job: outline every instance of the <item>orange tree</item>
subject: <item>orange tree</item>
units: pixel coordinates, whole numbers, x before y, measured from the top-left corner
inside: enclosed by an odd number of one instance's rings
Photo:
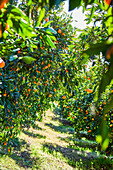
[[[89,13],[87,20],[89,24],[92,20],[94,22],[94,26],[93,29],[95,26],[97,21],[99,21],[101,26],[106,29],[107,33],[105,38],[103,38],[97,34],[97,36],[94,33],[96,32],[93,32],[94,30],[92,29],[92,34],[94,34],[95,40],[87,43],[85,43],[85,45],[84,52],[82,53],[84,57],[86,60],[90,58],[88,57],[94,57],[94,59],[96,55],[100,55],[100,52],[102,55],[102,59],[101,57],[102,62],[103,60],[106,62],[103,62],[104,67],[105,67],[107,62],[108,66],[108,69],[103,69],[103,73],[101,75],[101,79],[97,88],[96,89],[96,97],[93,99],[98,108],[98,106],[103,95],[105,90],[109,89],[108,88],[112,83],[113,76],[112,75],[112,63],[113,47],[112,49],[113,43],[112,37],[113,29],[113,22],[112,24],[113,12],[112,13],[113,6],[112,8],[113,1],[111,0],[110,1],[104,0],[95,0],[89,1],[91,0],[86,0],[80,1],[82,0],[77,0],[76,2],[73,0],[69,0],[69,11],[73,10],[74,8],[78,8],[81,6],[83,7],[83,11],[90,11],[90,15]],[[100,121],[100,131],[98,135],[97,136],[97,141],[101,143],[103,148],[105,149],[108,145],[109,141],[109,135],[107,123],[105,114],[106,115],[113,107],[112,101],[113,103],[112,95],[113,94],[109,93],[110,97],[109,103],[107,100],[107,103],[102,111],[102,115]],[[60,1],[54,1],[49,4],[52,6],[54,4],[58,5],[62,0]],[[98,39],[96,38],[97,37],[98,37]]]
[[[28,126],[33,125],[37,119],[41,119],[43,114],[47,109],[51,107],[51,102],[56,101],[57,97],[58,90],[61,86],[62,82],[65,83],[70,79],[70,75],[74,72],[70,66],[70,70],[67,70],[69,63],[65,66],[62,65],[66,55],[66,62],[69,62],[67,57],[68,53],[67,48],[62,50],[62,44],[66,44],[67,37],[61,34],[61,28],[55,31],[50,25],[52,21],[48,21],[47,18],[44,19],[45,23],[42,21],[44,13],[43,4],[39,4],[42,10],[40,11],[41,15],[38,15],[38,23],[34,22],[32,17],[37,17],[37,9],[38,7],[34,1],[34,8],[31,10],[33,14],[31,18],[31,14],[30,10],[31,3],[27,4],[23,2],[19,5],[21,9],[18,8],[13,5],[7,4],[3,11],[1,11],[7,18],[7,20],[2,22],[1,47],[1,53],[2,59],[0,59],[0,77],[1,83],[0,85],[1,91],[0,110],[1,108],[0,118],[1,124],[0,122],[1,133],[0,140],[2,146],[7,148],[9,153],[14,143],[14,139],[20,131],[23,126]],[[24,6],[28,6],[27,11],[23,11],[27,14],[25,15],[21,10]],[[3,26],[5,21],[9,26],[6,31]],[[5,12],[10,8],[11,6],[10,12],[7,16]],[[70,59],[70,63],[75,67],[74,61]],[[71,43],[71,37],[67,35],[70,38],[69,43]],[[72,26],[70,24],[71,30],[72,32]],[[53,41],[55,41],[55,46],[53,42]],[[33,26],[29,23],[31,22]],[[59,24],[60,27],[63,26]],[[68,72],[68,77],[66,75]],[[20,19],[23,18],[23,20]],[[73,41],[73,35],[72,38]]]
[[[60,108],[61,114],[64,118],[65,117],[71,121],[75,130],[75,131],[79,137],[81,136],[81,132],[83,132],[87,133],[89,137],[92,136],[96,137],[97,142],[101,142],[100,131],[100,127],[102,130],[102,124],[100,123],[103,115],[103,109],[108,101],[109,100],[110,102],[110,97],[112,94],[112,84],[109,88],[103,95],[99,101],[98,99],[98,104],[96,108],[95,102],[98,92],[97,94],[97,89],[100,83],[101,79],[100,75],[102,74],[103,70],[107,71],[108,67],[108,63],[104,60],[102,58],[102,54],[99,55],[94,57],[95,56],[90,56],[90,61],[89,59],[86,63],[87,60],[81,56],[81,63],[82,69],[78,69],[80,70],[76,73],[76,78],[78,82],[78,86],[74,86],[74,88],[72,88],[72,83],[71,86],[71,90],[67,91],[65,87],[63,90],[58,103]],[[95,36],[93,36],[92,31],[92,29],[87,29],[87,34],[86,31],[79,36],[79,44],[80,46],[80,41],[84,47],[84,44],[95,40]],[[107,131],[103,136],[106,135],[108,139],[109,138],[108,134],[108,130],[111,136],[112,136],[113,129],[112,127],[113,119],[112,108],[108,114],[105,114],[107,125],[106,127]],[[96,27],[94,30],[95,30],[96,34],[96,40],[101,38],[105,40],[107,33],[105,29]],[[112,142],[112,138],[110,137],[109,141],[107,140],[106,144],[107,146],[110,140],[110,146],[107,150],[107,153],[112,151],[111,150]],[[104,144],[102,147],[103,151],[106,148]],[[82,50],[81,48],[80,51]]]
[[[0,137],[1,145],[8,148],[8,152],[10,152],[15,138],[20,130],[22,125],[28,124],[30,122],[33,124],[37,117],[41,119],[43,112],[50,106],[49,102],[54,100],[56,91],[55,87],[53,88],[54,79],[53,81],[54,72],[54,66],[51,54],[51,49],[56,47],[55,46],[51,39],[55,36],[51,33],[51,28],[47,33],[43,30],[44,37],[46,40],[46,44],[44,44],[44,39],[43,41],[41,36],[42,30],[37,30],[30,25],[29,18],[18,8],[11,4],[11,2],[2,8],[1,12],[4,16],[3,21],[1,18],[1,53],[2,59],[0,59],[0,78],[1,82],[0,85],[1,91],[0,89],[1,94],[0,107],[1,111],[0,116],[0,122],[1,120],[0,126],[1,132]],[[4,23],[7,23],[9,26],[8,30],[4,27]],[[30,14],[29,9],[30,5],[28,1],[28,4],[24,3],[24,5],[28,5],[28,14]],[[41,7],[43,12],[43,4],[39,4]],[[42,12],[39,16],[39,21],[42,14]],[[37,61],[34,65],[33,61]],[[52,32],[56,32],[53,29]]]
[[[0,60],[1,68],[0,78],[1,80],[1,118],[1,142],[2,146],[7,146],[9,152],[13,142],[13,138],[17,135],[18,129],[21,129],[22,124],[25,124],[29,122],[34,123],[37,117],[41,118],[44,110],[50,108],[50,101],[56,100],[57,89],[61,88],[64,86],[69,90],[65,93],[72,95],[76,92],[75,87],[78,83],[79,79],[79,75],[81,71],[83,66],[87,60],[90,55],[94,56],[96,54],[100,53],[100,50],[104,55],[106,50],[111,44],[111,40],[106,42],[105,39],[101,39],[101,43],[99,43],[87,50],[90,45],[87,43],[84,44],[85,48],[84,48],[82,43],[78,43],[80,41],[72,36],[72,40],[68,35],[64,28],[63,33],[59,23],[58,27],[53,25],[56,31],[48,26],[52,22],[47,20],[49,19],[45,17],[45,23],[40,24],[46,12],[45,5],[48,1],[44,0],[37,3],[34,1],[23,2],[19,5],[22,10],[16,7],[11,5],[12,1],[8,4],[2,8],[1,12],[3,17],[1,17],[1,53],[2,59]],[[109,83],[112,77],[110,77],[106,84],[104,78],[101,80],[105,82],[100,84],[103,91],[99,90],[99,94],[103,92],[105,88]],[[73,1],[70,1],[70,10],[77,6],[83,5],[82,1],[78,1],[74,6]],[[95,11],[100,9],[99,3],[98,6],[93,6],[93,10],[90,17],[89,22],[93,18]],[[106,135],[100,135],[102,139],[100,143],[102,143],[108,139],[108,132],[106,132]],[[112,47],[106,53],[109,60],[112,53]],[[105,78],[106,79],[112,71],[110,66],[110,70],[107,74]],[[67,96],[64,94],[62,94],[62,99],[65,100]],[[49,1],[51,7],[55,2]],[[103,126],[101,132],[102,133],[106,126]],[[89,2],[84,1],[86,7]],[[68,48],[67,42],[69,40],[70,45]],[[85,50],[85,56],[83,56],[83,50]],[[104,148],[106,148],[108,142],[106,143]],[[107,18],[105,13],[104,20]],[[9,28],[4,26],[8,24]],[[53,34],[57,36],[58,41]],[[102,45],[104,40],[105,46]],[[64,47],[62,52],[61,47]],[[109,29],[109,35],[111,29]],[[55,41],[55,46],[53,42],[53,41]],[[76,40],[76,43],[72,42]],[[103,88],[101,84],[104,84]],[[89,89],[88,92],[92,92]],[[102,119],[102,125],[104,120]],[[101,6],[103,8],[105,6]],[[100,48],[101,46],[104,48]]]

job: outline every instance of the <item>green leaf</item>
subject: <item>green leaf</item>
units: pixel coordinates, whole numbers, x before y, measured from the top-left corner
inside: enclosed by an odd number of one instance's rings
[[[49,4],[50,10],[55,4],[56,6],[56,8],[58,8],[60,3],[66,0],[49,0]]]
[[[20,26],[22,33],[24,37],[29,37],[30,38],[35,36],[37,34],[33,34],[33,28],[28,24],[21,21],[20,22]]]
[[[47,34],[46,39],[48,43],[52,48],[56,48],[56,47],[49,36]]]
[[[46,27],[42,29],[47,32],[49,32],[54,34],[58,34],[57,33],[53,28],[49,27]]]
[[[103,116],[101,121],[100,128],[100,134],[102,137],[102,143],[107,137],[108,139],[108,127],[106,121],[105,116]]]
[[[109,135],[108,128],[105,117],[104,115],[101,120],[101,122],[100,126],[98,130],[99,130],[99,133],[96,137],[96,141],[102,145],[102,150],[106,150],[106,149],[109,144]]]
[[[11,51],[13,52],[14,53],[20,50],[20,48],[18,48]]]
[[[12,6],[11,9],[11,11],[9,15],[9,18],[13,17],[13,16],[17,18],[17,17],[21,19],[22,18],[26,20],[28,23],[29,19],[23,12],[21,12],[23,11],[18,8],[14,6]],[[13,14],[13,15],[12,16],[12,14]]]
[[[41,22],[45,15],[45,8],[42,8],[39,15],[38,19],[38,23],[37,26],[39,26]]]
[[[19,59],[22,59],[26,64],[30,64],[34,61],[36,61],[36,59],[32,57],[26,56],[23,57]]]
[[[102,144],[102,150],[106,150],[108,145],[109,145],[109,138],[106,138]]]
[[[57,40],[55,36],[53,36],[49,35],[51,39],[51,40],[56,41]]]
[[[103,111],[105,115],[107,113],[113,108],[113,96],[112,94],[111,99],[109,103],[107,103],[107,106],[106,104]]]
[[[105,91],[107,84],[108,86],[113,78],[113,63],[111,63],[109,67],[109,70],[105,73],[104,73],[99,86],[99,97],[101,93]]]
[[[90,56],[99,55],[100,55],[100,53],[101,51],[104,55],[106,53],[107,49],[109,46],[106,42],[106,41],[101,42],[103,43],[99,43],[90,45],[90,48],[84,51],[83,54],[86,54]]]
[[[52,21],[49,21],[44,24],[42,24],[43,27],[47,27],[54,21],[50,20]]]
[[[69,0],[69,11],[70,11],[77,7],[77,8],[80,7],[81,1],[82,0],[74,0],[76,1],[72,0]]]
[[[29,0],[27,5],[30,6],[32,4],[32,0]]]
[[[12,55],[9,57],[9,61],[13,61],[19,57],[16,55]]]
[[[92,18],[94,13],[96,9],[94,6],[92,6],[91,13],[89,20],[87,23],[88,25],[92,20]]]
[[[102,143],[102,136],[101,135],[97,135],[96,138],[96,142],[98,143]]]

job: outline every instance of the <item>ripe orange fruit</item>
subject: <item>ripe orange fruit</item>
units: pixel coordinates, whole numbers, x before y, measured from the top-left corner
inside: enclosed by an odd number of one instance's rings
[[[6,145],[6,142],[4,142],[4,145]]]
[[[65,34],[66,33],[62,33],[63,37]]]
[[[63,96],[62,99],[66,99],[66,96]]]
[[[10,129],[13,129],[13,126],[11,126]]]
[[[110,5],[111,4],[111,0],[104,0],[105,4]]]
[[[113,45],[109,48],[108,49],[106,53],[106,59],[110,59],[111,58],[111,54],[113,54]]]
[[[32,90],[30,88],[26,91],[30,92]]]
[[[25,81],[25,77],[23,77],[23,81]]]
[[[7,30],[9,26],[8,23],[5,23],[5,30]]]
[[[53,95],[49,94],[49,98],[50,97]]]
[[[89,93],[90,93],[94,92],[90,89],[87,89],[88,94]]]
[[[8,152],[10,152],[10,148],[9,147]]]
[[[61,33],[61,31],[62,30],[58,29],[58,33]]]
[[[0,10],[5,7],[5,4],[9,2],[9,0],[1,0],[0,6]]]
[[[88,133],[92,132],[90,131],[92,130],[88,130]]]
[[[2,39],[2,24],[0,24],[0,36]]]
[[[5,62],[0,58],[0,68],[3,68],[5,66]]]
[[[20,51],[16,52],[19,54],[20,54]]]
[[[45,21],[48,22],[50,20],[47,18],[45,18]]]

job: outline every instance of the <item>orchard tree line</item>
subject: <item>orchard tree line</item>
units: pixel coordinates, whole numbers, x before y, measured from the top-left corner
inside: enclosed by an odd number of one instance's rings
[[[0,127],[1,131],[0,138],[0,143],[1,147],[6,148],[8,153],[11,153],[14,144],[14,140],[23,127],[29,127],[35,124],[36,120],[40,121],[45,113],[45,111],[54,106],[54,102],[57,101],[62,117],[69,119],[72,123],[76,133],[80,136],[81,131],[86,131],[89,136],[94,136],[101,147],[101,150],[105,150],[110,153],[112,151],[113,131],[113,80],[113,42],[112,37],[113,29],[113,25],[112,21],[113,17],[113,0],[69,0],[69,11],[70,11],[81,6],[83,7],[83,12],[87,12],[87,24],[92,21],[94,24],[92,28],[88,27],[82,31],[79,36],[76,35],[77,29],[75,24],[74,29],[71,24],[72,20],[72,16],[67,15],[63,10],[63,4],[62,0],[43,0],[38,1],[34,0],[26,0],[18,2],[13,0],[1,0],[0,5],[0,86]],[[99,21],[100,23],[100,28],[95,24]]]

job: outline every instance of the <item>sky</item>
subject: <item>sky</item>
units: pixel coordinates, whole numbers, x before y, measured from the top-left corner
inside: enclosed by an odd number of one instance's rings
[[[69,12],[68,12],[69,4],[69,0],[66,0],[65,3],[64,7],[64,11],[68,13],[68,14],[71,14],[72,12],[73,20],[72,25],[80,29],[83,29],[87,27],[86,21],[84,21],[86,17],[85,18],[85,14],[81,11],[83,11],[81,6],[79,9],[75,9]],[[91,24],[87,25],[89,26],[93,25]],[[77,22],[75,22],[76,19]]]
[[[84,21],[86,17],[85,16],[85,15],[82,11],[82,7],[78,8],[80,9],[75,9],[69,12],[68,12],[69,4],[69,0],[65,0],[64,3],[65,3],[64,7],[64,11],[68,13],[68,14],[71,14],[72,12],[73,19],[72,26],[75,27],[79,28],[80,29],[85,29],[87,27],[86,21]],[[21,0],[18,0],[18,2],[19,4]],[[87,26],[89,26],[93,24],[91,24]]]

